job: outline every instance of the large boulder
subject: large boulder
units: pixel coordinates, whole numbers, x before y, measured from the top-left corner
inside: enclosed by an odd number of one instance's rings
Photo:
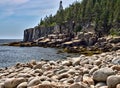
[[[82,83],[75,83],[71,85],[70,84],[69,88],[90,88],[86,85],[88,84]]]
[[[108,41],[111,43],[119,43],[120,41],[120,37],[115,37],[111,39]]]
[[[40,79],[38,78],[33,78],[28,84],[27,86],[29,87],[37,85],[41,83]]]
[[[107,42],[107,39],[104,37],[100,37],[102,38],[98,38],[97,42],[102,43],[103,42]]]
[[[120,56],[115,57],[112,61],[112,64],[120,65]]]
[[[81,60],[81,57],[75,57],[77,58],[72,58],[72,65],[75,65],[73,66],[78,65],[79,65]]]
[[[5,88],[4,85],[4,83],[0,83],[0,88]]]
[[[92,32],[89,32],[85,33],[82,32],[78,33],[77,37],[78,35],[78,39],[82,40],[81,44],[89,46],[95,44],[97,40],[97,38],[96,34]]]
[[[116,88],[120,88],[120,84],[118,84]]]
[[[15,88],[21,83],[27,81],[23,78],[11,78],[7,79],[4,83],[5,88]]]
[[[19,88],[27,88],[27,82],[24,82],[20,84],[16,87]]]
[[[70,76],[70,75],[66,73],[61,73],[63,74],[58,75],[58,80],[64,79],[65,78],[69,78]]]
[[[84,75],[83,78],[83,82],[89,85],[94,85],[94,82],[92,78],[86,75]]]
[[[105,88],[102,86],[107,86],[105,82],[98,82],[95,86],[95,88],[99,88],[102,87]]]
[[[108,76],[113,75],[114,75],[115,72],[110,68],[106,67],[104,68],[102,68],[98,70],[93,73],[93,78],[95,81],[99,81],[102,82],[106,81]]]
[[[116,88],[117,84],[120,84],[120,75],[111,75],[113,76],[109,76],[107,79],[107,82],[108,88]]]
[[[37,69],[41,69],[42,68],[42,64],[41,63],[38,63],[32,68]]]
[[[72,62],[69,60],[65,60],[64,62],[63,60],[61,64],[64,66],[68,66],[72,65]]]

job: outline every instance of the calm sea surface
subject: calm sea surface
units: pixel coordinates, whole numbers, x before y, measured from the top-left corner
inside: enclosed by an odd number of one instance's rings
[[[25,63],[34,59],[35,60],[40,61],[41,59],[50,60],[55,60],[64,58],[68,55],[66,54],[62,54],[64,53],[60,54],[57,54],[57,50],[53,48],[49,48],[35,47],[20,47],[4,46],[0,46],[0,68],[11,66],[15,65],[17,62]],[[0,44],[5,43],[16,41],[21,41],[19,40],[0,40]]]

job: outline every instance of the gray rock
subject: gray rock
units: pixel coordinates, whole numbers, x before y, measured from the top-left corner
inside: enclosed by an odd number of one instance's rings
[[[97,41],[97,37],[95,33],[92,32],[88,32],[86,33],[81,32],[77,35],[79,39],[83,40],[86,45],[92,45]]]
[[[57,65],[56,61],[49,61],[49,64],[52,65]]]
[[[120,37],[114,37],[114,38],[109,40],[110,43],[119,43],[120,41]]]
[[[64,69],[57,71],[56,74],[62,74],[68,71],[68,69]]]
[[[64,60],[66,61],[62,61],[62,65],[64,66],[68,66],[72,65],[72,62],[68,60]]]
[[[33,69],[41,69],[42,68],[42,64],[40,63],[39,63],[33,67],[35,68]]]
[[[120,88],[120,83],[119,85],[118,83],[116,88]]]
[[[97,87],[100,88],[108,88],[108,86],[100,86],[102,87]]]
[[[24,82],[20,84],[16,87],[19,88],[27,88],[27,82]]]
[[[120,84],[120,75],[111,75],[113,76],[109,76],[107,79],[107,86],[110,88],[116,88],[117,84]]]
[[[111,68],[114,70],[120,71],[120,65],[113,65]]]
[[[68,69],[70,70],[66,73],[73,75],[75,74],[76,70],[72,69]]]
[[[95,67],[93,68],[89,71],[89,73],[91,76],[95,71],[99,69],[98,67]]]
[[[103,62],[100,60],[95,60],[94,63],[94,64],[98,66]]]
[[[66,73],[62,73],[64,74],[60,74],[58,77],[58,80],[60,80],[64,78],[69,78],[70,76],[70,75]]]
[[[40,80],[43,81],[47,80],[48,78],[48,77],[43,75],[43,76],[40,77]]]
[[[80,63],[81,57],[76,57],[78,58],[72,58],[72,63],[75,67],[75,65],[79,65]]]
[[[65,88],[63,87],[59,87],[55,85],[49,84],[40,84],[33,87],[29,87],[32,88]]]
[[[112,63],[116,65],[120,65],[120,56],[115,57],[112,61]]]
[[[31,75],[27,73],[21,73],[16,76],[19,77],[28,78],[32,76],[33,75]]]
[[[4,83],[0,83],[0,88],[5,88]]]
[[[27,86],[29,87],[37,85],[41,83],[41,82],[39,78],[35,78],[33,79],[29,82]]]
[[[97,88],[104,86],[106,86],[108,85],[104,82],[99,82],[94,86]]]
[[[42,84],[50,84],[50,81],[43,81]]]
[[[41,69],[37,69],[33,71],[35,72],[33,73],[39,73],[39,77],[40,76],[44,73],[43,72]]]
[[[95,81],[99,81],[102,82],[106,81],[108,76],[113,75],[116,73],[110,68],[106,67],[104,68],[102,68],[98,70],[93,73],[93,78]]]
[[[48,70],[52,69],[52,66],[49,64],[44,64],[42,67],[43,70]]]
[[[85,58],[86,59],[82,59],[80,62],[80,66],[81,65],[89,64],[89,60]]]
[[[15,88],[16,87],[21,83],[27,81],[23,78],[10,78],[6,80],[4,84],[5,88]]]
[[[82,83],[75,83],[69,86],[71,87],[68,88],[89,88],[86,84]]]
[[[74,79],[72,78],[68,79],[63,83],[67,83],[72,84],[74,83]]]
[[[84,75],[83,78],[83,82],[89,85],[94,85],[95,84],[93,79],[90,77],[86,75]]]
[[[74,81],[76,82],[80,82],[83,81],[83,76],[82,75],[78,75],[80,76],[76,77]]]

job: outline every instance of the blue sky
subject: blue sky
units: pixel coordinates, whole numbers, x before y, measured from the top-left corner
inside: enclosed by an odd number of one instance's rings
[[[23,33],[25,29],[30,28],[35,26],[39,23],[40,19],[46,16],[46,15],[55,14],[59,7],[59,1],[61,0],[0,0],[0,39],[22,39],[23,37]],[[75,1],[77,0],[62,0],[63,2],[63,6],[64,8],[69,6],[69,4],[71,4]]]

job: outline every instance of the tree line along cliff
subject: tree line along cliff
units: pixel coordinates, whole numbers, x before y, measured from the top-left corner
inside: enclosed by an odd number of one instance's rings
[[[55,32],[58,30],[60,31],[57,33],[69,33],[78,34],[76,33],[84,30],[91,31],[89,30],[94,30],[95,33],[100,37],[102,36],[111,34],[112,35],[120,35],[120,0],[83,0],[80,2],[76,1],[68,7],[64,9],[63,10],[62,4],[62,0],[60,3],[60,7],[56,14],[54,15],[50,14],[52,15],[47,16],[43,19],[41,19],[39,24],[35,27],[34,28],[26,29],[24,32],[24,41],[32,41],[39,38]]]

